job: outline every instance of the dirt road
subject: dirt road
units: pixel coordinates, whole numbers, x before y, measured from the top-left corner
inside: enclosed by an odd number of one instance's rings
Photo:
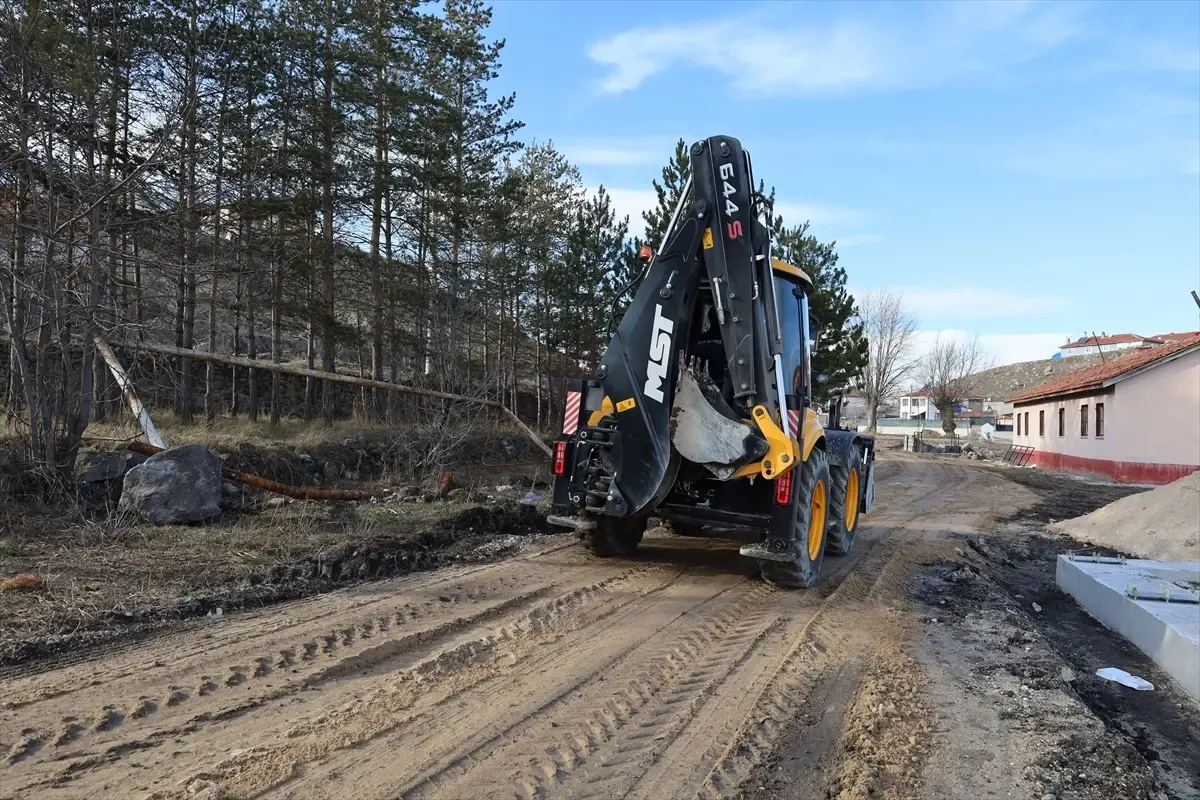
[[[434,571],[194,625],[178,633],[6,681],[0,701],[0,797],[359,798],[621,797],[650,799],[727,797],[739,790],[767,792],[772,773],[791,775],[783,797],[865,796],[868,789],[888,797],[918,796],[936,725],[922,694],[922,670],[905,649],[920,618],[905,609],[910,580],[920,565],[954,549],[948,533],[975,531],[1028,498],[1027,490],[965,466],[890,453],[880,465],[877,506],[849,558],[826,559],[826,576],[817,591],[785,593],[762,582],[729,542],[649,535],[635,559],[596,560],[566,536],[553,546],[496,564]]]

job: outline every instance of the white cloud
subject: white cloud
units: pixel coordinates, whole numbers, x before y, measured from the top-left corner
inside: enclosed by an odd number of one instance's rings
[[[922,286],[896,286],[891,288],[902,293],[905,305],[920,319],[934,317],[1005,318],[1052,313],[1061,309],[1064,303],[1057,297],[1031,295],[1009,292],[988,287],[963,286],[930,287]]]
[[[1051,358],[1069,338],[1066,333],[1038,333],[1028,334],[983,333],[979,334],[980,344],[992,366],[1000,366],[1010,364]],[[939,331],[935,330],[923,330],[918,333],[916,348],[918,354],[925,354],[939,336],[943,342],[948,339],[962,341],[970,339],[973,333],[962,329],[944,329]]]
[[[673,143],[650,142],[642,140],[632,140],[610,139],[612,140],[572,141],[559,145],[559,149],[573,163],[578,166],[630,166],[663,162],[671,155]]]
[[[780,19],[754,14],[707,23],[634,28],[593,43],[586,52],[591,59],[609,68],[598,86],[603,92],[617,94],[633,90],[658,72],[681,67],[707,67],[726,74],[741,93],[751,95],[807,95],[858,89],[892,89],[937,85],[970,72],[987,71],[1040,57],[1073,35],[1076,10],[1070,6],[998,0],[994,2],[935,4],[930,17],[902,22],[894,19],[871,22],[849,18],[814,24],[781,24]]]
[[[641,235],[644,229],[644,222],[642,216],[643,211],[653,208],[657,205],[657,196],[653,189],[634,189],[614,187],[604,187],[610,197],[618,220],[627,215],[629,216],[630,236]]]
[[[873,244],[883,241],[882,235],[871,233],[865,233],[863,234],[857,234],[844,237],[835,237],[837,249],[856,247],[865,244]]]
[[[866,214],[860,211],[833,205],[780,202],[775,202],[774,213],[783,217],[785,226],[793,226],[809,221],[814,228],[844,227],[861,224],[866,220]]]
[[[867,218],[863,212],[826,204],[776,203],[775,213],[783,216],[785,225],[791,226],[810,221],[815,235],[824,240],[834,237],[829,234],[828,229],[836,229],[862,223]],[[628,214],[630,218],[631,234],[640,234],[643,227],[642,212],[657,206],[657,196],[653,189],[638,189],[615,187],[605,187],[617,212],[618,218]],[[864,234],[857,237],[848,235],[846,246],[851,246],[856,238],[858,244],[879,240],[872,234]],[[839,239],[839,245],[844,243]]]
[[[1179,72],[1193,74],[1200,70],[1200,49],[1190,42],[1174,41],[1164,38],[1135,37],[1124,34],[1109,40],[1107,53],[1088,65],[1087,70],[1094,72]]]

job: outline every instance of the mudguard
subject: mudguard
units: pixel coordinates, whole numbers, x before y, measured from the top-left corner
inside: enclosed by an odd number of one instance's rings
[[[866,486],[865,490],[862,495],[862,499],[860,503],[860,511],[864,514],[869,513],[874,503],[875,491],[875,464],[873,460],[866,469],[867,473]]]
[[[612,450],[614,475],[604,513],[614,516],[632,516],[654,506],[671,490],[679,459],[672,457],[670,419],[681,354],[688,340],[701,269],[697,256],[703,229],[697,219],[684,217],[675,234],[654,259],[615,332],[595,375],[613,404],[619,432]]]
[[[830,466],[845,466],[849,461],[851,453],[857,446],[858,433],[851,431],[844,431],[836,429],[825,429],[826,447]]]
[[[854,431],[847,431],[836,429],[825,429],[826,447],[830,464],[842,466],[848,464],[852,450],[862,449],[862,463],[864,488],[860,496],[859,508],[862,513],[869,513],[874,502],[875,472],[874,450],[871,445],[872,439],[861,435]]]

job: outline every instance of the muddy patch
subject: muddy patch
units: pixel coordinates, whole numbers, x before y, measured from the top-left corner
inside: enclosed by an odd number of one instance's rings
[[[1084,549],[1077,541],[1046,532],[1046,523],[1089,512],[1138,489],[1088,484],[1057,476],[1040,475],[1023,481],[1040,496],[1035,505],[1007,516],[981,535],[959,536],[952,554],[927,566],[915,586],[916,606],[925,618],[923,662],[931,677],[931,692],[943,720],[938,752],[926,775],[931,796],[960,796],[969,789],[981,797],[1003,797],[1012,791],[1059,800],[1200,798],[1200,709],[1143,653],[1085,613],[1054,581],[1057,554]],[[1113,665],[1150,680],[1157,690],[1141,693],[1095,676],[1096,669]]]
[[[20,543],[17,560],[46,577],[45,586],[36,591],[0,593],[0,674],[37,667],[91,647],[135,641],[185,620],[219,616],[354,585],[460,563],[481,563],[510,555],[532,541],[562,533],[546,523],[544,509],[509,501],[485,505],[460,502],[386,506],[311,506],[299,503],[208,527],[175,526],[109,530],[107,541],[95,541],[100,531],[91,526]],[[55,556],[69,546],[76,555],[68,561]]]

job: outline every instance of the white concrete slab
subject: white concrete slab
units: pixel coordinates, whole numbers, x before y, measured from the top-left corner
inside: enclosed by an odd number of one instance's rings
[[[1183,600],[1200,596],[1195,590],[1200,586],[1200,562],[1168,562],[1134,559],[1112,564],[1113,559],[1092,560],[1088,557],[1061,555],[1057,559],[1056,582],[1063,591],[1070,595],[1090,614],[1137,646],[1157,663],[1193,697],[1200,701],[1200,604]],[[1162,596],[1169,593],[1170,602],[1145,598]]]

